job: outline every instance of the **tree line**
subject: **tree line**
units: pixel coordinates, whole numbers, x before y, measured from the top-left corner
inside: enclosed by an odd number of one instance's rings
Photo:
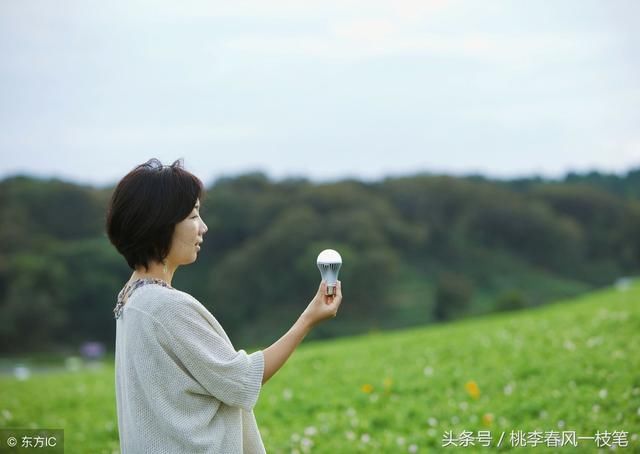
[[[640,263],[640,169],[623,175],[571,174],[560,180],[530,179],[495,181],[478,176],[458,177],[423,174],[371,182],[352,180],[316,184],[304,179],[271,180],[260,172],[223,178],[208,186],[200,212],[209,229],[197,262],[175,273],[173,285],[196,296],[221,322],[237,346],[258,346],[272,342],[306,306],[320,281],[315,259],[323,248],[338,249],[345,261],[340,274],[346,299],[338,319],[317,328],[311,336],[321,338],[430,323],[491,312],[537,306],[611,283],[617,277],[638,273]],[[112,312],[117,294],[132,272],[108,241],[104,229],[106,205],[113,189],[82,186],[60,180],[15,176],[0,181],[0,352],[7,353],[76,348],[82,341],[97,340],[113,346],[115,327]]]

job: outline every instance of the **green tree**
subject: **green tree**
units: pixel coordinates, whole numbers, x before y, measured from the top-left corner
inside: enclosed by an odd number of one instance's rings
[[[436,284],[434,314],[434,318],[441,321],[448,320],[462,316],[469,307],[473,296],[474,290],[473,285],[465,276],[450,272],[443,272],[438,276]]]

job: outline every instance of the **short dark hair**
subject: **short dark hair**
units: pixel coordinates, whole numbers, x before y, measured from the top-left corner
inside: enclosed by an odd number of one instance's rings
[[[176,224],[185,219],[193,209],[198,199],[202,200],[204,189],[201,180],[183,168],[182,159],[177,160],[170,166],[163,165],[158,159],[154,158],[132,169],[116,186],[109,202],[106,217],[106,231],[110,241],[125,258],[130,268],[135,270],[138,266],[144,266],[148,271],[150,259],[161,263],[167,256],[171,247],[171,241]]]

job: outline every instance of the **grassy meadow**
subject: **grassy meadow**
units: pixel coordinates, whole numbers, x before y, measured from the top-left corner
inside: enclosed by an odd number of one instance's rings
[[[640,452],[640,282],[635,282],[528,311],[505,313],[435,326],[303,344],[279,373],[264,387],[255,412],[268,453],[447,452],[515,451],[523,440],[533,452],[599,452],[595,436],[601,445],[618,443],[623,452]],[[108,362],[99,367],[37,373],[21,380],[11,375],[0,376],[0,428],[64,428],[66,453],[110,453],[118,451],[113,364]],[[552,431],[569,438],[564,447],[547,447]],[[568,444],[575,432],[577,447]]]

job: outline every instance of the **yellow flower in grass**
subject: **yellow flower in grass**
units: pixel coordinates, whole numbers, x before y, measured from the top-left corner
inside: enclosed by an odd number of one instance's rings
[[[488,427],[492,424],[494,419],[494,415],[491,413],[485,413],[482,417],[482,421],[483,425]]]
[[[480,391],[478,386],[476,382],[472,380],[465,384],[465,388],[466,390],[473,399],[478,399],[480,395]]]
[[[367,383],[368,384],[363,384],[361,388],[362,392],[366,393],[370,394],[369,393],[373,392],[374,389],[372,385]]]

